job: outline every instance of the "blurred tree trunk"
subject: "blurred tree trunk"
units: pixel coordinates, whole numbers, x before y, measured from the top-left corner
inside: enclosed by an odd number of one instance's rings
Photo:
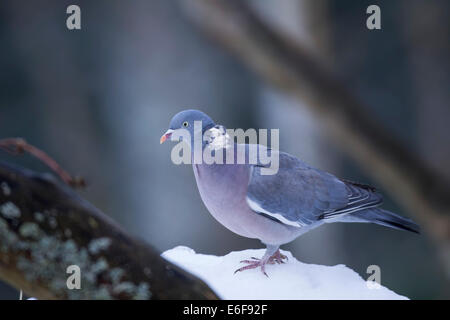
[[[441,174],[442,179],[450,180],[450,150],[449,146],[450,94],[450,73],[448,61],[450,56],[450,1],[427,1],[411,0],[403,4],[403,15],[400,25],[405,35],[405,39],[408,49],[412,83],[414,88],[411,94],[414,98],[417,114],[418,138],[421,147],[420,154],[435,170]],[[450,240],[439,243],[443,250],[439,251],[442,259],[448,267],[444,269],[450,279]],[[446,294],[450,293],[450,288],[445,286]]]
[[[102,103],[97,95],[101,88],[101,81],[98,70],[102,57],[90,49],[90,42],[95,40],[95,27],[88,33],[84,30],[89,28],[89,16],[94,15],[98,9],[90,1],[83,2],[82,11],[82,31],[69,31],[66,27],[66,9],[69,4],[62,1],[29,2],[19,0],[3,2],[3,9],[7,19],[10,35],[14,40],[14,47],[8,48],[19,61],[20,69],[25,71],[26,82],[24,99],[26,104],[36,113],[36,125],[43,134],[33,137],[33,142],[43,146],[72,172],[81,172],[91,181],[96,181],[96,185],[91,185],[88,198],[95,201],[101,207],[114,214],[109,199],[112,195],[106,191],[108,183],[102,183],[105,178],[112,177],[110,163],[104,160],[109,152],[108,145],[105,141],[105,131],[104,122],[108,117],[101,114],[100,104]],[[105,4],[101,10],[106,17],[111,7]],[[31,140],[23,131],[15,134]],[[69,144],[72,152],[62,152]]]
[[[415,99],[415,105],[418,115],[417,119],[419,132],[418,137],[422,148],[421,152],[426,160],[438,171],[450,180],[450,149],[448,145],[449,136],[448,123],[450,116],[450,92],[449,88],[450,82],[450,71],[448,67],[448,61],[450,54],[450,3],[446,1],[424,1],[412,0],[404,3],[403,17],[400,24],[405,36],[406,43],[409,48],[409,62],[414,89],[411,93]]]

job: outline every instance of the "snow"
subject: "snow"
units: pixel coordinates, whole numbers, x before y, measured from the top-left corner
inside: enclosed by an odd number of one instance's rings
[[[261,257],[264,253],[264,249],[252,249],[236,252],[232,252],[224,256],[219,256],[199,254],[187,247],[179,246],[163,253],[162,257],[179,266],[202,279],[223,299],[251,300],[256,299],[266,300],[327,299],[339,300],[346,299],[408,299],[380,285],[376,288],[370,285],[357,273],[344,265],[328,266],[309,264],[303,263],[295,259],[289,251],[280,251],[290,259],[284,264],[266,265],[267,278],[259,269],[248,270],[234,274],[235,270],[241,266],[240,261],[254,257]]]

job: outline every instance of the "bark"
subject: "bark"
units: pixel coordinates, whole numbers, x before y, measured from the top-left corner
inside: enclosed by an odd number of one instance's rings
[[[41,299],[217,299],[216,294],[202,281],[163,259],[158,252],[149,245],[129,235],[107,216],[82,198],[68,186],[61,183],[50,174],[41,174],[0,162],[0,278],[29,295]],[[81,275],[81,289],[69,290],[66,284],[70,273],[66,272],[69,265],[76,265],[80,267]]]

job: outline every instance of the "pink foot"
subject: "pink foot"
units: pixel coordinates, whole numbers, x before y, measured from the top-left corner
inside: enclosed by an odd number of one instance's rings
[[[265,271],[265,265],[268,264],[273,264],[278,263],[276,264],[286,263],[283,261],[284,259],[288,260],[287,256],[281,254],[279,250],[277,250],[273,255],[268,258],[262,257],[264,258],[259,259],[254,257],[251,257],[252,260],[243,260],[239,262],[244,263],[248,264],[247,265],[238,269],[233,273],[235,273],[246,270],[254,269],[260,267],[263,274],[268,277],[267,273]]]
[[[286,263],[282,260],[288,260],[288,257],[282,254],[281,253],[278,249],[270,258],[269,261],[271,260],[279,264]],[[272,263],[273,265],[273,262]]]

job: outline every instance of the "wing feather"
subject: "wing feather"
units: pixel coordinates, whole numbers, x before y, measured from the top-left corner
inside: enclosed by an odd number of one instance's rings
[[[351,214],[357,211],[378,206],[382,203],[382,197],[372,187],[365,185],[347,181],[343,181],[330,174],[311,167],[300,160],[288,154],[279,152],[279,169],[276,175],[261,175],[262,165],[254,165],[251,170],[247,194],[247,202],[252,210],[286,225],[298,227],[309,225],[319,220],[339,219],[343,215]]]

